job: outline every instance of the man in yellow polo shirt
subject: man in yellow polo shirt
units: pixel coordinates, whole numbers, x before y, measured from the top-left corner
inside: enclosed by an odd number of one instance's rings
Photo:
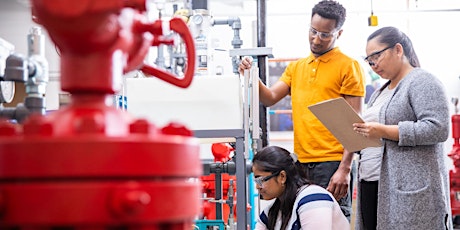
[[[341,52],[339,48],[335,46],[335,42],[341,35],[346,16],[346,9],[336,1],[324,0],[315,5],[312,10],[311,23],[309,30],[309,38],[311,54],[307,57],[290,63],[281,77],[274,85],[269,88],[259,81],[260,101],[266,106],[270,106],[276,103],[286,96],[291,94],[294,137],[294,151],[303,165],[308,178],[311,182],[327,188],[338,201],[345,216],[350,220],[351,214],[351,201],[353,180],[352,169],[355,167],[353,163],[353,153],[346,151],[338,141],[309,110],[308,106],[324,100],[340,97],[344,97],[349,104],[359,113],[365,91],[364,72],[360,65],[357,61]],[[244,58],[239,66],[239,70],[242,75],[245,69],[250,69],[252,59]]]

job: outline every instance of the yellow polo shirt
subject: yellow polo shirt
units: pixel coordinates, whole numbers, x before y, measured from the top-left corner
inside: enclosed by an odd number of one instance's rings
[[[311,53],[308,57],[291,62],[286,68],[279,80],[285,82],[290,88],[290,92],[292,103],[292,114],[294,134],[294,151],[298,156],[300,162],[305,163],[314,162],[341,161],[343,153],[343,147],[338,141],[309,110],[308,106],[324,100],[340,97],[342,95],[361,96],[365,96],[365,79],[363,70],[359,63],[354,59],[343,54],[337,46],[335,48],[319,57],[315,58]]]

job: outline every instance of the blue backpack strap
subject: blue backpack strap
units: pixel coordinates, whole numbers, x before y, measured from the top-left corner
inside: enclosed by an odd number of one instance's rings
[[[301,225],[299,216],[299,212],[298,212],[301,206],[307,203],[314,201],[318,201],[322,200],[329,201],[333,201],[331,197],[327,194],[321,193],[316,193],[314,194],[310,194],[302,198],[299,202],[296,210],[297,218],[295,222],[293,224],[291,230],[299,230],[301,229]]]

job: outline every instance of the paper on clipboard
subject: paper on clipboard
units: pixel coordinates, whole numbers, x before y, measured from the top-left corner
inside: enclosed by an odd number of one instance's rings
[[[308,107],[310,110],[323,124],[349,152],[354,152],[359,151],[367,147],[378,147],[382,145],[380,139],[372,139],[361,135],[354,131],[352,124],[364,122],[362,119],[346,101],[344,98],[340,97],[334,99],[323,101]]]

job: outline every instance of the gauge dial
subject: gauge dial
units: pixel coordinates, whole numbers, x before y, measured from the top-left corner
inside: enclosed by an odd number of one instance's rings
[[[15,82],[13,81],[0,81],[0,103],[9,103],[13,100],[15,92]]]
[[[203,23],[203,16],[199,14],[195,15],[193,15],[192,20],[194,24],[199,25]]]

